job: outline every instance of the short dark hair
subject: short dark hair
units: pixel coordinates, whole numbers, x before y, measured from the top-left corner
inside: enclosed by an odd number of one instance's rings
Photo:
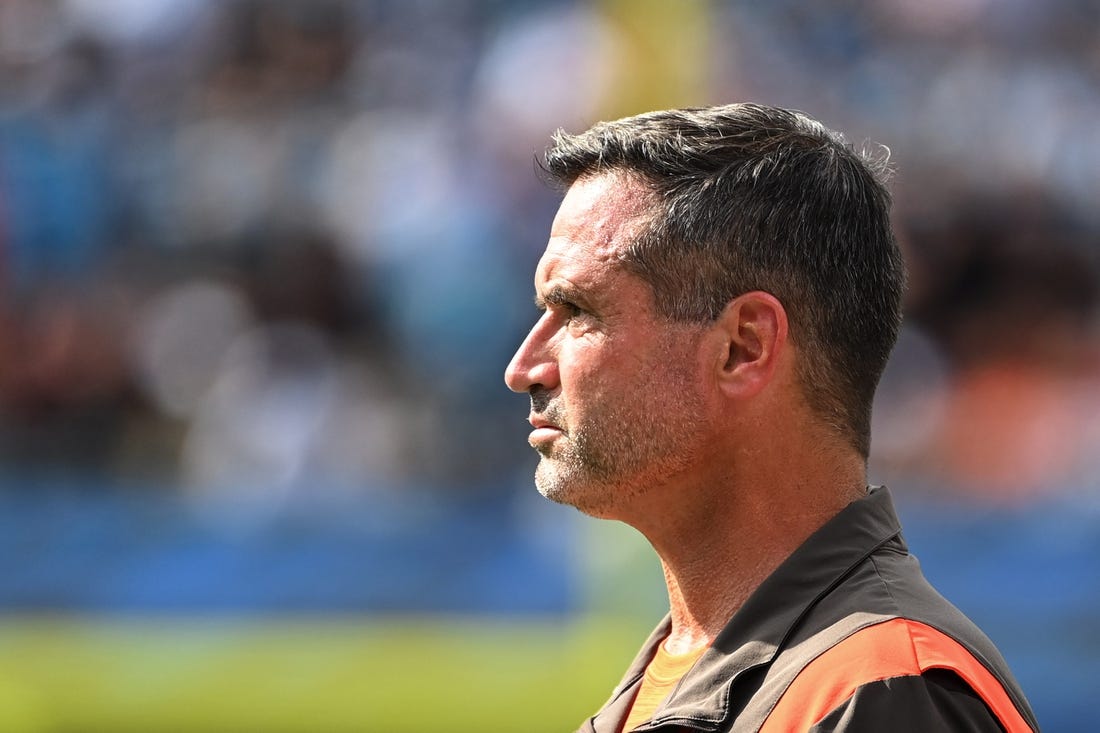
[[[660,314],[678,321],[715,320],[730,300],[745,292],[762,289],[778,298],[788,312],[791,338],[802,353],[796,370],[809,406],[866,458],[869,453],[871,408],[874,392],[899,332],[905,273],[902,258],[890,226],[886,155],[876,157],[854,150],[840,135],[800,112],[748,103],[653,112],[599,124],[576,136],[557,131],[542,163],[550,178],[565,189],[580,178],[612,172],[638,177],[655,195],[656,209],[640,235],[624,250],[623,264],[651,285]]]

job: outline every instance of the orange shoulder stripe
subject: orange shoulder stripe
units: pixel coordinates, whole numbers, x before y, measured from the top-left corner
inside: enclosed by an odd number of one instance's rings
[[[918,675],[929,669],[940,668],[953,671],[972,687],[991,709],[1008,733],[1032,733],[1032,729],[1020,714],[1001,684],[971,653],[955,640],[927,625],[906,619],[897,618],[861,629],[819,656],[802,670],[785,692],[761,728],[760,733],[788,733],[792,731],[806,731],[851,697],[860,686],[873,682],[900,676]]]

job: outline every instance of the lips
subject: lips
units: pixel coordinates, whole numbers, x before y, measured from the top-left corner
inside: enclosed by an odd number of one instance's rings
[[[542,445],[547,446],[565,433],[562,429],[548,420],[540,416],[533,415],[529,417],[529,422],[534,429],[531,432],[528,439],[529,444],[537,449]]]
[[[532,427],[538,429],[550,428],[556,430],[561,431],[560,427],[548,420],[539,416],[531,415],[528,420]]]

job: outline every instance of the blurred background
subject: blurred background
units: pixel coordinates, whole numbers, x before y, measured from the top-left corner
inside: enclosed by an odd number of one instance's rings
[[[872,477],[893,487],[911,544],[933,582],[982,625],[1007,655],[1047,730],[1093,730],[1100,654],[1100,4],[1095,0],[658,1],[642,0],[0,0],[0,730],[33,733],[100,731],[569,731],[601,704],[666,604],[656,559],[634,532],[544,502],[532,488],[533,454],[525,443],[526,399],[503,388],[503,368],[535,317],[529,283],[559,197],[539,183],[533,162],[554,130],[663,107],[751,100],[803,109],[861,144],[887,144],[895,168],[896,226],[911,266],[906,325],[875,413]]]

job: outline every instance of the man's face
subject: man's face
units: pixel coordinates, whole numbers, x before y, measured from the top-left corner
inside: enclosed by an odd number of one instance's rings
[[[673,323],[656,313],[651,287],[623,267],[620,254],[639,232],[652,195],[638,183],[614,174],[582,178],[568,190],[552,227],[549,243],[535,274],[536,302],[544,311],[506,370],[506,382],[513,391],[530,393],[532,432],[528,441],[541,456],[535,483],[544,496],[594,515],[613,517],[634,498],[682,476],[691,467],[702,444],[701,366],[697,349],[702,326]]]

